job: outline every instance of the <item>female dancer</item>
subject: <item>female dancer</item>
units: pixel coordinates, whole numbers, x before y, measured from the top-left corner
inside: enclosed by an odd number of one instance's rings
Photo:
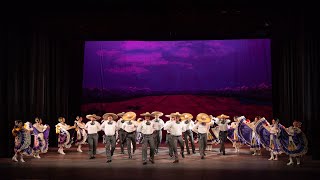
[[[50,129],[49,125],[43,125],[42,123],[42,119],[37,117],[36,119],[35,117],[35,122],[33,125],[34,143],[33,149],[34,151],[34,157],[37,158],[42,158],[38,155],[41,153],[45,153],[48,151],[49,139],[49,135]]]
[[[261,118],[260,116],[256,116],[253,122],[248,123],[244,123],[247,124],[252,130],[250,145],[250,150],[253,151],[253,156],[257,155],[261,155],[261,144],[260,139],[258,135],[254,130],[255,127],[257,123]]]
[[[235,147],[235,152],[240,152],[240,148],[242,144],[241,141],[240,137],[239,139],[238,126],[241,119],[245,119],[245,117],[243,116],[237,117],[239,116],[236,116],[232,119],[234,119],[234,122],[231,123],[230,128],[229,130],[228,128],[228,139],[232,142],[234,149]]]
[[[87,139],[87,135],[88,136],[86,131],[85,128],[85,123],[82,122],[83,118],[79,116],[77,116],[75,121],[73,122],[75,122],[76,138],[75,145],[78,146],[77,150],[78,152],[82,152],[81,148],[83,144],[88,144],[86,143]]]
[[[270,151],[270,156],[269,160],[278,160],[278,155],[282,153],[282,149],[278,136],[280,135],[279,120],[277,119],[272,119],[272,123],[271,125],[267,122],[265,118],[261,118],[256,124],[255,129],[255,133],[257,133],[258,134],[262,144],[266,149],[266,150]]]
[[[285,153],[289,156],[289,161],[286,165],[294,165],[293,158],[296,158],[297,164],[298,165],[300,165],[300,158],[307,153],[308,147],[308,143],[307,139],[305,135],[301,130],[301,122],[300,122],[296,120],[293,122],[293,126],[288,127],[290,128],[285,128],[282,126],[279,128],[281,129],[280,142],[282,144],[282,148]]]
[[[23,158],[23,155],[32,155],[32,148],[30,147],[31,143],[31,136],[30,131],[32,131],[32,128],[29,128],[29,124],[27,123],[26,123],[24,128],[23,123],[21,120],[16,120],[15,123],[15,125],[12,131],[12,133],[15,138],[14,145],[15,143],[14,150],[15,154],[12,158],[13,161],[18,162],[18,156],[20,156],[20,162],[25,162]]]
[[[68,130],[76,128],[74,127],[76,126],[71,126],[66,124],[65,122],[65,118],[63,117],[59,117],[58,119],[59,123],[56,126],[56,132],[59,136],[58,137],[58,148],[59,146],[58,153],[65,155],[64,151],[64,148],[70,148],[72,141],[71,143],[70,132],[69,134]]]

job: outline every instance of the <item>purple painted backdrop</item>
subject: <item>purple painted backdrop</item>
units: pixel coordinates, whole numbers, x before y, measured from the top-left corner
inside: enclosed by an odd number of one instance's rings
[[[85,47],[84,74],[83,88],[116,89],[133,88],[142,89],[146,88],[152,91],[156,91],[203,90],[207,89],[209,90],[229,87],[248,86],[255,86],[263,83],[267,84],[271,84],[270,40],[266,39],[259,39],[255,40],[218,40],[196,41],[92,41],[86,42]]]
[[[146,101],[152,104],[154,109],[162,109],[166,107],[154,105],[158,101],[162,103],[166,101],[170,104],[178,104],[170,109],[173,113],[175,109],[190,110],[194,107],[178,107],[182,104],[188,103],[187,99],[199,100],[205,96],[204,103],[214,103],[220,100],[224,110],[232,112],[239,108],[239,112],[248,111],[248,107],[237,105],[242,104],[251,105],[252,112],[259,110],[270,114],[272,101],[270,45],[270,39],[246,39],[244,40],[208,40],[186,41],[86,41],[85,46],[83,84],[83,111],[111,111],[145,110],[147,105],[136,106],[142,101]],[[233,98],[228,100],[220,98],[225,96]],[[207,111],[213,111],[220,108],[213,107]],[[267,105],[262,108],[259,104]],[[152,100],[147,96],[153,96]]]

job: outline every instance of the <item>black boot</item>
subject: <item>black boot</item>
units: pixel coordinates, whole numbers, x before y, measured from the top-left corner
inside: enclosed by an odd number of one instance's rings
[[[154,160],[150,158],[149,160],[153,165],[155,163]]]

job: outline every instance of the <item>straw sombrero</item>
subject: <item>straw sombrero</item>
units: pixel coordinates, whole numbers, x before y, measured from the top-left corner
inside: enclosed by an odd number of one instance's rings
[[[155,111],[150,114],[153,116],[154,116],[158,115],[159,117],[163,116],[163,113],[158,111]]]
[[[207,123],[211,122],[211,119],[208,114],[203,113],[199,113],[196,118],[198,122],[202,122]]]
[[[229,116],[222,114],[216,117],[220,119],[224,119],[231,118]]]
[[[101,118],[102,117],[95,115],[97,114],[90,114],[85,116],[87,117],[85,118],[90,119],[92,117],[94,117],[96,121],[97,120]]]
[[[103,119],[107,119],[108,116],[112,116],[113,120],[114,120],[118,119],[118,115],[117,115],[113,113],[106,113],[103,115]]]
[[[191,120],[193,117],[193,115],[189,113],[184,113],[181,115],[181,119],[182,121],[187,120]]]
[[[118,117],[122,117],[125,113],[126,112],[122,112],[117,114]]]
[[[167,117],[172,117],[176,116],[181,117],[181,114],[178,112],[174,113],[169,114],[171,115],[164,115]]]
[[[151,117],[153,115],[148,112],[145,113],[139,115],[143,116],[147,116]]]
[[[127,121],[134,120],[136,117],[136,113],[132,112],[126,112],[122,117],[123,120]]]
[[[139,123],[140,123],[144,120],[142,118],[138,118],[137,121]]]

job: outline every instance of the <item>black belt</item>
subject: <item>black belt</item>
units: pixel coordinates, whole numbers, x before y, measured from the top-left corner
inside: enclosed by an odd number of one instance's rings
[[[171,136],[177,137],[181,137],[181,135],[176,136],[174,135]]]
[[[144,136],[152,136],[154,134],[141,134]]]
[[[116,135],[114,135],[104,135],[107,137],[112,137]]]
[[[128,134],[132,134],[136,132],[137,131],[132,131],[134,132],[127,132]]]

